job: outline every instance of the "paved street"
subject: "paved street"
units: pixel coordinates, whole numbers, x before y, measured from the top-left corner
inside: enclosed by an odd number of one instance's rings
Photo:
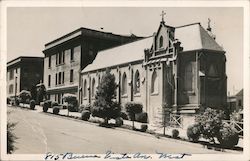
[[[156,137],[149,135],[143,135],[138,132],[135,132],[118,128],[114,129],[103,128],[96,125],[80,121],[76,121],[44,114],[45,113],[17,108],[8,107],[8,111],[12,111],[8,117],[13,122],[18,122],[14,131],[17,137],[19,138],[15,144],[18,149],[13,154],[42,154],[47,152],[58,153],[72,152],[77,153],[104,153],[108,150],[118,153],[122,153],[126,152],[133,153],[139,152],[148,153],[155,153],[155,151],[170,153],[220,153],[220,152],[203,148],[194,144],[177,141],[170,139],[157,139]]]

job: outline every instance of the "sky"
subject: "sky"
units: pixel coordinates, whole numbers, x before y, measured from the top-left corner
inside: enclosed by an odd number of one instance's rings
[[[138,36],[149,36],[156,32],[159,26],[161,19],[160,15],[162,11],[166,12],[165,20],[167,25],[174,26],[179,26],[197,22],[200,22],[205,29],[207,28],[208,17],[211,19],[212,32],[216,35],[216,42],[223,47],[226,52],[227,63],[226,64],[226,73],[228,77],[228,90],[231,95],[236,94],[236,92],[243,88],[243,8],[215,7],[197,7],[193,8],[187,7],[147,7],[89,7],[9,7],[7,10],[7,62],[19,56],[43,56],[44,45],[49,42],[72,31],[82,27],[100,30],[117,34],[128,35],[132,33]]]

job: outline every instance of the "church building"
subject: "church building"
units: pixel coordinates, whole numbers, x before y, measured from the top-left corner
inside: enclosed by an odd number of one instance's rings
[[[148,113],[149,119],[149,124],[157,124],[157,122],[162,122],[165,110],[169,109],[175,114],[182,115],[184,124],[193,119],[196,113],[203,110],[208,107],[222,109],[226,108],[227,100],[227,77],[225,72],[226,62],[225,52],[222,48],[216,41],[209,23],[207,30],[202,27],[200,23],[195,23],[177,27],[167,25],[163,17],[158,29],[152,36],[148,37],[116,47],[98,52],[96,57],[93,62],[84,68],[81,72],[81,91],[79,91],[81,96],[80,100],[81,104],[92,104],[95,100],[95,94],[98,86],[107,68],[114,74],[118,85],[116,100],[124,107],[125,102],[140,102],[143,106],[143,111]]]

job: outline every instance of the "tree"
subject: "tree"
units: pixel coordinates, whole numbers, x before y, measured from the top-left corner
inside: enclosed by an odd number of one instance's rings
[[[116,118],[120,116],[121,109],[120,105],[116,102],[114,100],[116,97],[116,91],[117,85],[115,82],[115,76],[112,74],[111,74],[109,69],[107,69],[97,89],[97,93],[96,91],[94,106],[92,110],[92,115],[95,116],[103,118],[106,121],[103,123],[108,124],[108,120],[112,118]]]
[[[142,112],[142,109],[143,107],[141,103],[129,102],[125,104],[126,113],[127,112],[129,117],[132,122],[132,126],[134,130],[134,127],[135,115]]]
[[[203,112],[196,116],[195,121],[197,125],[200,130],[201,133],[204,138],[208,139],[214,143],[215,142],[214,138],[219,136],[220,132],[220,128],[221,130],[223,126],[222,121],[224,119],[224,115],[223,111],[219,110],[211,109],[212,108],[208,108]]]

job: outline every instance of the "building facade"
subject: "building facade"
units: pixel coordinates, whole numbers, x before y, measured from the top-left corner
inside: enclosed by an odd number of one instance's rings
[[[33,85],[34,86],[35,86],[40,83],[43,79],[43,57],[24,57],[22,56],[8,62],[7,63],[7,97],[13,97],[19,94],[22,90],[26,90],[30,91]]]
[[[117,35],[110,33],[93,30],[85,28],[80,28],[53,41],[45,44],[45,49],[43,52],[45,56],[44,63],[44,84],[46,88],[47,92],[48,99],[58,102],[59,104],[63,104],[63,94],[68,93],[74,94],[81,98],[78,94],[78,90],[81,90],[79,84],[80,74],[81,70],[85,68],[89,64],[93,61],[98,51],[113,47],[129,42],[136,40],[140,37],[133,36],[125,36]]]
[[[106,68],[110,68],[111,72],[115,75],[118,86],[117,91],[117,100],[123,107],[126,102],[139,102],[143,104],[143,110],[148,113],[149,119],[149,123],[157,126],[163,121],[166,109],[170,109],[173,113],[181,115],[186,119],[183,119],[185,125],[189,125],[189,121],[194,121],[193,115],[207,107],[222,109],[226,108],[227,100],[226,92],[227,90],[227,77],[225,71],[226,58],[225,57],[225,51],[215,42],[215,37],[211,32],[211,27],[206,30],[198,23],[177,27],[167,26],[163,20],[157,31],[153,36],[114,48],[102,51],[98,53],[96,58],[92,63],[82,70],[81,77],[81,101],[82,104],[92,104],[95,100],[95,94],[97,87],[101,80]]]

